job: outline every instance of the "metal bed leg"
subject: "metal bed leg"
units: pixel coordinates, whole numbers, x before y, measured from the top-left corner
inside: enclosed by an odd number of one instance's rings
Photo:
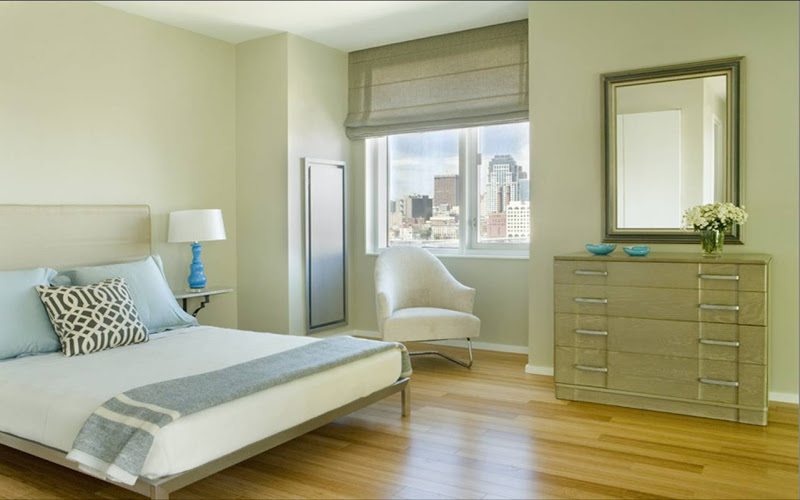
[[[411,410],[411,396],[410,385],[406,383],[406,386],[402,389],[401,394],[401,398],[402,416],[406,417],[410,416]]]
[[[409,356],[426,355],[437,355],[459,365],[469,369],[473,364],[473,356],[471,340],[470,338],[467,338],[469,358],[469,362],[458,359],[447,354],[439,351],[425,351],[409,352]]]
[[[169,500],[169,492],[163,488],[155,485],[150,485],[150,496],[151,500]]]

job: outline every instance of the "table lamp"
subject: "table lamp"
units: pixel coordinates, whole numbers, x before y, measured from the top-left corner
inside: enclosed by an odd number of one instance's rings
[[[187,210],[170,212],[168,242],[179,243],[191,242],[193,258],[190,268],[191,272],[187,280],[190,289],[197,290],[205,288],[207,281],[204,271],[204,267],[201,261],[202,241],[209,241],[226,240],[226,235],[221,210],[217,209],[204,209],[200,210]]]

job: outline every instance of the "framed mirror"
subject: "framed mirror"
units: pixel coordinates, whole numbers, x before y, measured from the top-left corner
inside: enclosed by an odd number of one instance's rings
[[[696,243],[700,239],[696,233],[681,229],[683,212],[692,206],[717,202],[730,202],[740,206],[742,202],[740,171],[740,73],[743,59],[735,58],[604,74],[602,78],[604,103],[604,242],[643,242]],[[726,243],[743,243],[738,224],[726,238]]]

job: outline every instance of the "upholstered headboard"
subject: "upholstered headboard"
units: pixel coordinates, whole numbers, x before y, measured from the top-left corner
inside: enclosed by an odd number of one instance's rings
[[[135,260],[151,254],[151,233],[150,208],[146,205],[0,205],[0,269],[8,270],[38,267],[51,267],[57,269]]]

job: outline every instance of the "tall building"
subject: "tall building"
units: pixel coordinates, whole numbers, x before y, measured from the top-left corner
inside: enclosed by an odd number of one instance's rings
[[[436,175],[434,178],[434,204],[437,206],[446,205],[450,208],[459,206],[460,191],[459,174],[450,174],[448,175]]]
[[[433,200],[427,195],[409,195],[403,199],[402,208],[404,217],[417,219],[418,218],[426,220],[430,219],[433,214]]]
[[[526,201],[513,201],[508,206],[505,212],[506,218],[506,236],[509,238],[529,238],[530,234],[530,219],[529,215],[530,209],[530,204]]]
[[[490,160],[488,172],[486,189],[487,197],[485,210],[487,215],[490,213],[502,213],[511,201],[519,201],[520,197],[518,181],[520,177],[521,169],[514,158],[510,155],[496,155]]]
[[[519,201],[530,201],[530,181],[527,172],[522,171],[520,174],[518,183],[519,187]]]

